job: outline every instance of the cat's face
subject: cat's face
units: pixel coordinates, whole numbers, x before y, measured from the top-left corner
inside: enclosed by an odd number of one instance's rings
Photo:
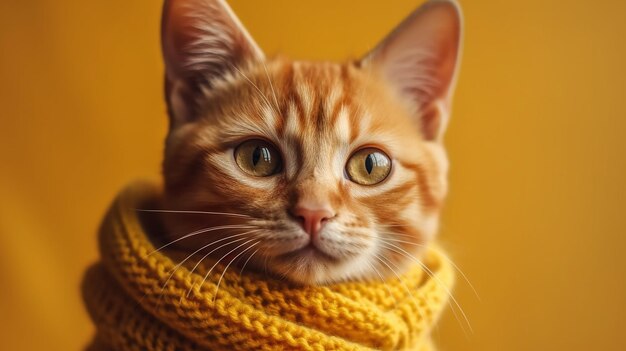
[[[229,262],[247,262],[249,266],[307,284],[317,284],[349,279],[380,278],[402,271],[406,265],[419,258],[419,254],[436,233],[440,208],[446,192],[447,161],[440,139],[446,121],[457,58],[460,26],[457,7],[447,2],[430,3],[407,19],[395,33],[362,61],[343,64],[298,62],[280,58],[267,61],[223,2],[207,0],[179,0],[166,3],[164,15],[164,50],[168,72],[166,84],[171,121],[164,162],[165,191],[164,206],[167,210],[207,212],[203,214],[176,214],[165,217],[170,240],[179,239],[177,245],[191,253],[210,254]],[[426,35],[443,37],[434,41]],[[413,73],[405,71],[413,63]]]

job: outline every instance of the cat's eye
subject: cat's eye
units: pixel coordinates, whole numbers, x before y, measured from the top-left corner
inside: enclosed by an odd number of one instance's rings
[[[236,162],[243,171],[253,176],[264,177],[275,174],[280,171],[281,161],[280,155],[276,148],[268,142],[256,139],[254,140],[249,140],[244,142],[237,147],[234,154]]]
[[[346,165],[346,171],[349,178],[354,182],[363,185],[373,185],[381,182],[388,176],[391,170],[391,159],[382,151],[375,148],[364,148],[356,152],[351,156]]]

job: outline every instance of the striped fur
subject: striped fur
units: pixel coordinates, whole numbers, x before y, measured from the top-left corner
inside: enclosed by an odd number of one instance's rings
[[[376,278],[402,271],[410,261],[406,254],[418,257],[436,233],[439,213],[446,193],[447,158],[441,142],[426,139],[415,121],[415,109],[394,89],[376,66],[353,62],[341,63],[293,61],[279,56],[273,59],[248,60],[217,76],[213,74],[202,79],[207,84],[195,97],[195,118],[173,126],[167,138],[163,170],[166,192],[162,207],[173,210],[214,211],[242,214],[253,218],[172,214],[164,216],[168,232],[163,240],[168,241],[202,228],[226,225],[243,225],[250,229],[223,229],[180,240],[178,247],[191,252],[220,239],[250,231],[240,238],[247,238],[216,250],[214,254],[226,259],[250,246],[241,245],[251,238],[259,249],[249,262],[250,267],[306,284],[319,284],[343,280]],[[253,138],[265,139],[277,147],[283,159],[283,169],[279,174],[268,177],[253,177],[243,172],[235,162],[234,150],[241,142]],[[375,146],[392,158],[392,173],[379,185],[365,186],[351,182],[345,175],[346,162],[351,154],[366,146]],[[303,198],[329,204],[337,215],[327,222],[320,234],[319,253],[298,254],[309,239],[289,212]],[[246,261],[250,253],[239,256]]]

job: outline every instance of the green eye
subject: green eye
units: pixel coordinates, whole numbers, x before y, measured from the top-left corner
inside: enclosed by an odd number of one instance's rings
[[[267,142],[262,140],[248,140],[239,145],[235,150],[235,160],[239,167],[245,172],[253,176],[264,177],[276,174],[280,169],[281,162],[280,155],[274,146]]]
[[[356,152],[351,156],[346,165],[346,171],[350,179],[354,182],[363,185],[374,185],[384,180],[389,174],[391,170],[391,159],[382,151],[375,148],[365,148]]]

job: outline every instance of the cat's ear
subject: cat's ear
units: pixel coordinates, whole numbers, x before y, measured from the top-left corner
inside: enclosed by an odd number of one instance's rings
[[[168,109],[172,126],[193,119],[197,113],[198,102],[203,92],[210,88],[212,83],[230,73],[237,67],[252,61],[259,61],[265,58],[259,47],[253,40],[227,4],[222,0],[165,0],[162,17],[162,48],[166,69],[165,86]]]
[[[385,78],[404,96],[409,99],[424,136],[428,140],[437,141],[441,139],[449,118],[452,97],[460,52],[462,23],[461,12],[458,4],[450,0],[430,0],[416,10],[371,52],[360,63],[366,67],[379,69]]]

